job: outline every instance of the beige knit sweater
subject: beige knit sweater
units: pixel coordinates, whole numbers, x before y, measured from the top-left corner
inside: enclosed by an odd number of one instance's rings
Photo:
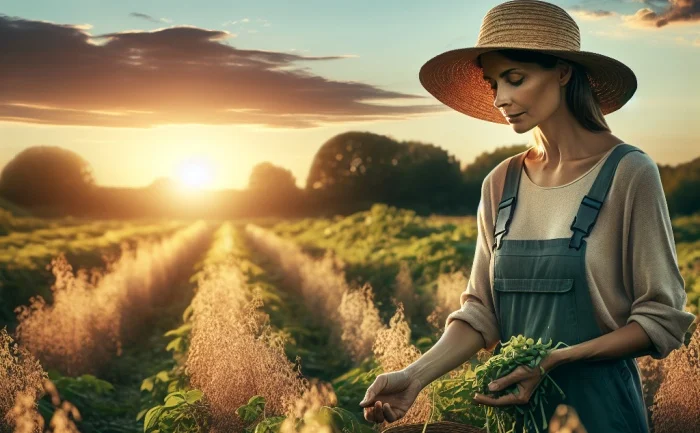
[[[685,310],[686,298],[683,279],[679,271],[670,217],[657,166],[647,154],[632,151],[621,159],[606,199],[591,233],[587,238],[586,276],[597,321],[602,333],[608,333],[636,320],[648,334],[655,348],[647,353],[658,360],[682,345],[684,334],[696,316]],[[461,309],[449,314],[445,327],[455,318],[467,322],[485,337],[487,351],[492,351],[501,338],[493,305],[493,263],[490,246],[494,243],[494,224],[510,158],[506,158],[484,178],[477,215],[478,235],[475,255],[467,288],[460,296]],[[582,199],[589,191],[604,162],[611,154],[612,148],[594,167],[577,179],[563,186],[541,187],[531,181],[526,172],[522,171],[517,204],[506,239],[548,239],[572,236],[570,227]]]

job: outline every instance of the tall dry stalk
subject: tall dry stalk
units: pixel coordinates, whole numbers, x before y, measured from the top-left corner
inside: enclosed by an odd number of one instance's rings
[[[344,346],[352,359],[356,362],[363,360],[372,350],[375,341],[373,336],[386,328],[380,319],[378,310],[374,302],[374,294],[370,285],[366,284],[357,290],[348,290],[343,293],[341,301],[337,311],[338,316],[341,320],[340,326],[342,330],[341,339]]]
[[[389,328],[378,331],[373,347],[374,355],[385,372],[397,371],[406,367],[418,359],[421,355],[420,351],[410,343],[411,330],[404,317],[403,304],[398,304],[396,312],[390,321]],[[394,426],[415,423],[425,423],[431,415],[432,407],[428,386],[421,391],[413,404],[402,418],[392,423],[385,422],[380,425],[381,430]]]
[[[675,433],[695,431],[700,430],[700,327],[694,331],[687,347],[683,345],[678,349],[671,352],[663,361],[663,378],[654,399],[652,410],[652,422],[656,433]]]
[[[219,266],[207,268],[200,279],[192,305],[193,312],[191,338],[186,363],[186,371],[190,379],[191,386],[202,391],[210,403],[212,432],[243,431],[244,424],[235,412],[238,407],[246,404],[253,395],[260,395],[266,398],[266,416],[288,414],[306,388],[307,382],[287,359],[284,349],[285,335],[273,332],[268,321],[269,317],[258,308],[263,306],[258,288],[251,293],[244,276],[234,261]]]
[[[48,374],[43,369],[38,360],[28,351],[18,345],[8,333],[6,328],[1,328],[0,334],[0,433],[11,432],[8,414],[16,404],[17,394],[23,394],[33,400],[41,394],[43,380],[48,378]]]
[[[156,307],[164,305],[169,301],[174,284],[190,269],[196,258],[206,246],[210,231],[206,223],[197,222],[162,241],[139,243],[135,249],[126,249],[118,261],[109,265],[104,274],[88,273],[85,269],[74,272],[62,255],[51,263],[56,282],[52,287],[54,294],[53,304],[49,305],[40,297],[31,298],[29,305],[17,308],[19,323],[16,332],[19,342],[39,359],[43,365],[57,369],[66,375],[75,376],[86,373],[97,374],[113,356],[120,356],[122,343],[135,337],[145,322],[153,317]]]
[[[36,397],[30,392],[21,392],[17,394],[16,402],[14,406],[8,414],[7,418],[15,427],[13,433],[44,433],[45,422],[43,418],[36,408]],[[73,404],[68,401],[61,401],[59,394],[54,384],[46,378],[43,382],[43,391],[50,395],[51,401],[54,407],[54,411],[49,423],[49,429],[46,430],[47,433],[80,433],[74,421],[81,421],[81,416],[79,411]]]
[[[405,261],[401,260],[399,267],[399,271],[395,277],[394,286],[394,293],[397,303],[400,303],[404,305],[404,313],[406,317],[410,319],[413,318],[418,309],[419,303],[419,297],[414,286],[409,264]]]
[[[450,312],[460,309],[460,295],[467,288],[468,279],[462,271],[452,273],[439,275],[437,282],[437,286],[434,297],[435,307],[427,319],[434,328],[442,333],[446,319]]]
[[[331,428],[329,420],[320,413],[322,407],[333,407],[337,405],[338,401],[337,397],[330,383],[320,382],[313,378],[308,388],[301,397],[296,400],[292,409],[288,416],[283,422],[280,427],[280,433],[333,433],[334,429]],[[301,429],[297,431],[296,424],[298,419],[303,420]]]
[[[353,361],[358,362],[370,355],[376,332],[383,327],[378,310],[368,302],[367,287],[351,291],[346,280],[343,262],[328,249],[322,259],[315,259],[306,254],[293,242],[285,240],[268,230],[252,225],[246,225],[246,232],[253,245],[278,263],[290,286],[297,288],[309,311],[315,312],[311,317],[320,326],[329,326],[332,331],[332,338],[340,342]]]

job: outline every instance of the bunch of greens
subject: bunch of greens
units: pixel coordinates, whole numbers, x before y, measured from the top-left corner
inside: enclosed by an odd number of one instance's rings
[[[489,391],[488,383],[507,375],[521,365],[533,368],[539,368],[540,362],[561,345],[566,345],[562,341],[553,348],[551,339],[546,345],[542,343],[541,338],[535,341],[522,335],[514,336],[507,342],[502,344],[502,349],[500,353],[491,357],[483,364],[476,367],[473,382],[474,387],[479,393],[497,398],[507,394],[520,394],[516,383],[502,390],[496,391]],[[543,422],[542,429],[547,429],[548,424],[544,412],[544,404],[547,400],[547,396],[552,389],[551,384],[565,397],[564,392],[546,372],[530,399],[527,405],[485,406],[486,428],[488,432],[515,433],[516,419],[518,415],[531,419],[536,431],[540,432],[536,425],[534,414],[538,407],[542,414]],[[510,429],[506,431],[507,425],[511,425]]]

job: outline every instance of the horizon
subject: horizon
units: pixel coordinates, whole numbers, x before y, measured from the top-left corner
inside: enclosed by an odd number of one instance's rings
[[[417,72],[427,60],[445,51],[475,45],[483,15],[500,1],[472,3],[451,0],[429,5],[419,2],[398,2],[335,4],[313,1],[292,5],[277,1],[264,4],[249,2],[232,7],[225,2],[212,2],[207,9],[187,4],[177,6],[158,0],[143,6],[133,1],[97,5],[83,0],[75,0],[56,5],[46,0],[2,4],[0,8],[0,32],[21,31],[24,38],[9,38],[8,51],[12,68],[3,68],[12,88],[6,90],[0,114],[0,133],[3,137],[0,168],[25,148],[42,145],[62,147],[76,152],[90,163],[98,186],[144,188],[163,176],[209,190],[245,189],[253,166],[265,161],[292,171],[298,186],[303,187],[315,153],[329,139],[343,132],[362,131],[385,135],[399,141],[415,140],[439,146],[467,165],[479,154],[504,146],[529,143],[531,131],[519,135],[509,127],[474,119],[444,106],[421,86]],[[699,4],[643,0],[606,2],[580,1],[553,2],[573,16],[581,30],[581,49],[612,57],[628,65],[638,77],[638,90],[623,108],[606,116],[613,134],[647,152],[658,164],[675,165],[700,157],[698,115],[696,71],[700,66],[700,21],[693,11]],[[132,65],[161,68],[156,82],[125,71],[114,54],[125,47],[136,52]],[[43,68],[43,59],[61,67]],[[231,54],[241,63],[225,63]],[[241,65],[256,69],[247,75]],[[197,60],[209,62],[198,69]]]

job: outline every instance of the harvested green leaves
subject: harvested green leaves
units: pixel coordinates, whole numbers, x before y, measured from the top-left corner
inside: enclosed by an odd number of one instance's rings
[[[542,360],[561,345],[566,345],[562,341],[552,348],[552,341],[546,344],[542,343],[541,338],[535,341],[522,335],[514,336],[507,342],[502,344],[502,348],[500,353],[491,357],[483,364],[476,367],[473,386],[479,393],[496,398],[509,394],[519,394],[517,383],[495,392],[489,390],[488,384],[497,379],[508,375],[521,365],[533,368],[538,368]],[[542,429],[547,429],[548,424],[544,412],[544,404],[547,400],[547,395],[553,390],[552,385],[565,397],[564,393],[561,389],[549,375],[545,374],[527,404],[522,405],[490,406],[484,405],[486,423],[485,427],[488,432],[509,433],[515,433],[517,416],[523,416],[525,420],[530,419],[537,432],[540,433],[534,415],[539,408],[543,421]]]

